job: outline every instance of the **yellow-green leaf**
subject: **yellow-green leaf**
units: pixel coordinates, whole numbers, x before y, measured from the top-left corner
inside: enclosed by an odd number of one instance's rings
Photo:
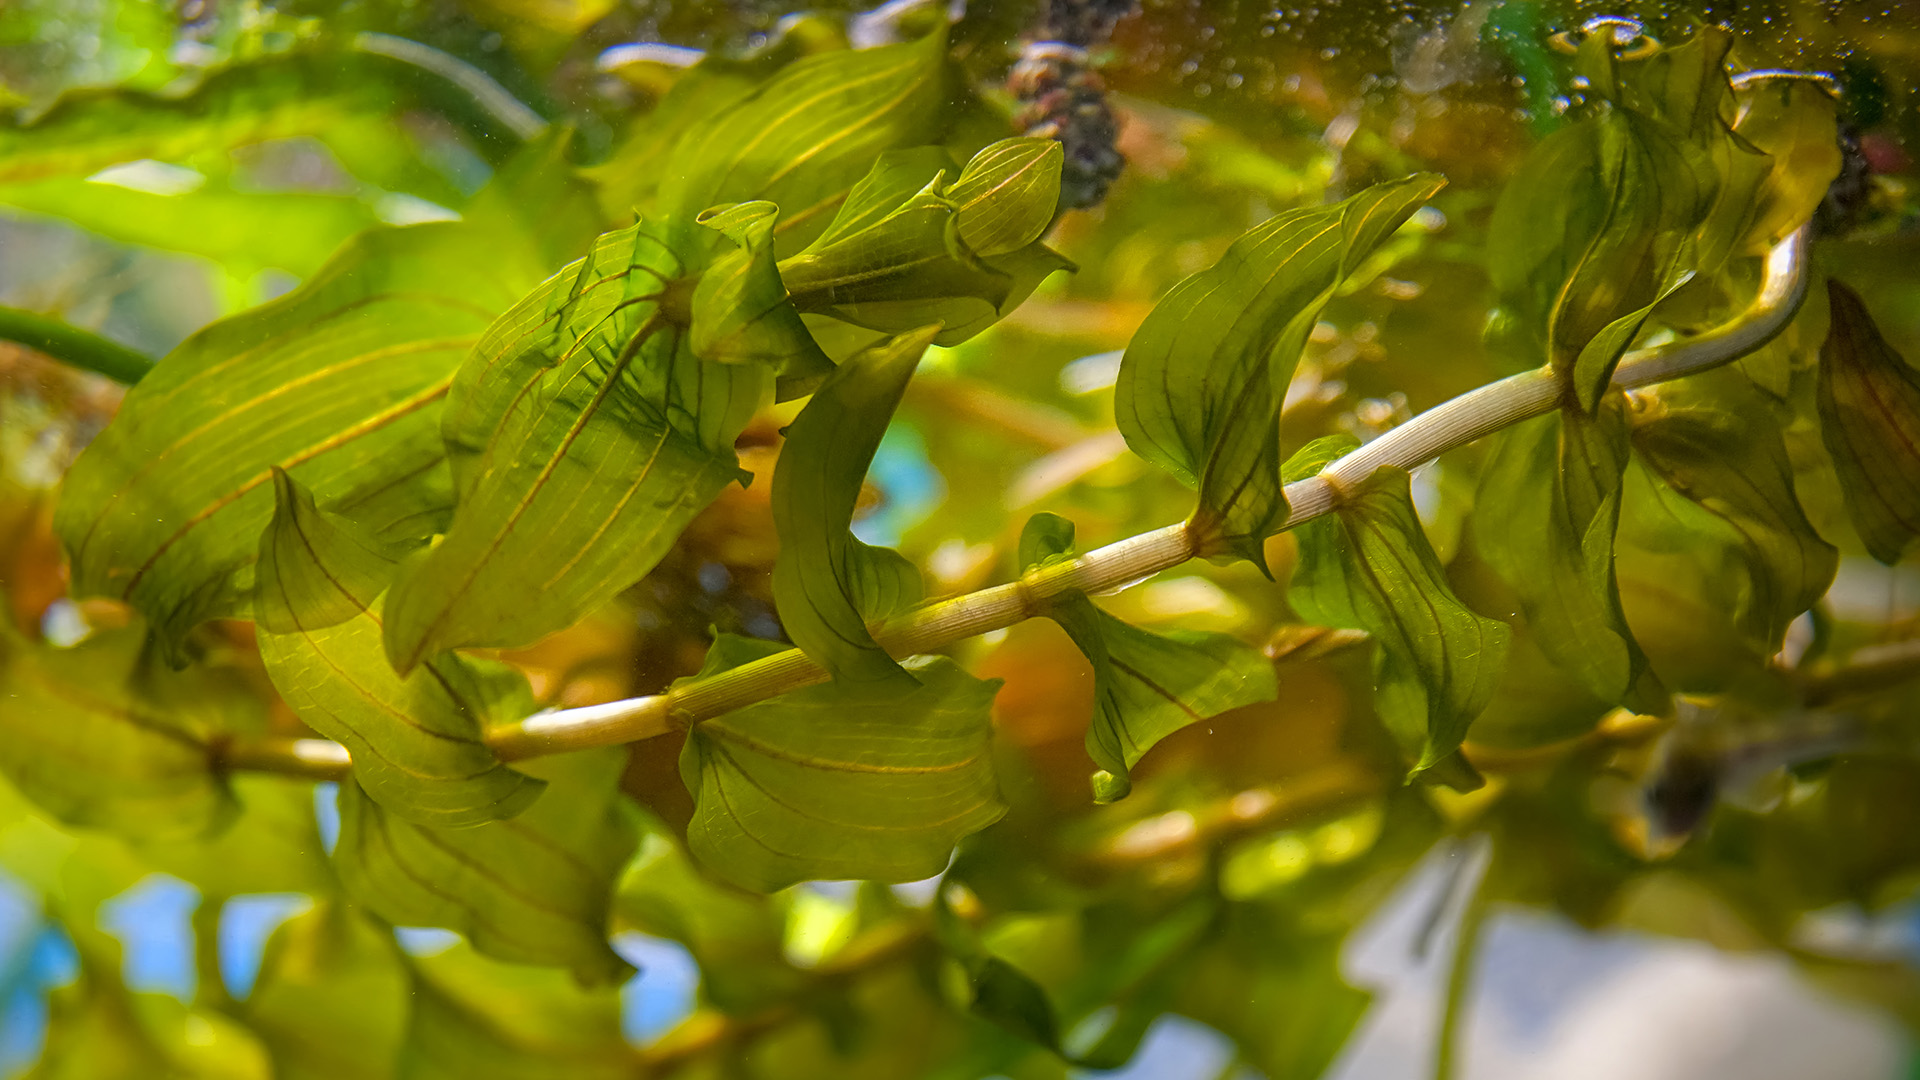
[[[1434,767],[1456,752],[1471,723],[1491,699],[1502,674],[1510,633],[1506,624],[1477,614],[1457,599],[1413,509],[1407,472],[1386,467],[1340,494],[1335,513],[1304,523],[1295,532],[1301,553],[1287,597],[1309,623],[1365,631],[1375,639],[1375,706],[1384,722],[1413,764],[1410,776]]]
[[[1233,552],[1264,568],[1263,543],[1287,512],[1280,481],[1277,417],[1295,367],[1321,309],[1347,274],[1445,183],[1441,177],[1425,174],[1374,186],[1333,206],[1296,210],[1276,216],[1237,239],[1218,264],[1182,281],[1156,305],[1127,348],[1116,387],[1115,418],[1130,448],[1201,492],[1195,531],[1212,547]]]
[[[387,600],[385,626],[387,654],[402,673],[450,647],[522,646],[575,621],[650,571],[685,524],[729,482],[742,477],[731,445],[760,402],[768,379],[758,366],[707,363],[689,349],[685,331],[662,314],[662,300],[686,266],[646,221],[599,237],[590,255],[551,277],[495,322],[461,368],[450,390],[443,427],[459,505],[441,542],[400,576]]]
[[[181,839],[209,834],[225,824],[236,809],[223,777],[214,770],[212,742],[224,734],[265,724],[258,698],[231,673],[198,665],[179,672],[168,669],[148,643],[145,629],[138,626],[102,632],[70,649],[58,649],[22,639],[7,629],[0,639],[5,708],[0,708],[0,772],[49,815],[70,825],[105,829],[141,840]]]
[[[283,472],[275,471],[276,513],[262,538],[257,592],[259,643],[262,660],[285,701],[310,727],[348,746],[359,785],[387,809],[418,824],[457,827],[513,816],[534,800],[543,784],[500,763],[481,738],[487,723],[519,720],[533,711],[532,695],[523,676],[507,665],[448,654],[429,660],[404,679],[388,664],[382,643],[379,599],[396,563],[393,556],[339,518],[319,510],[308,493]]]
[[[990,761],[991,703],[998,682],[974,679],[946,658],[924,658],[908,665],[915,686],[894,694],[829,684],[796,690],[698,724],[690,733],[680,760],[681,775],[696,802],[687,840],[695,856],[731,883],[770,892],[805,879],[859,878],[898,882],[930,877],[944,868],[956,840],[989,825],[1004,813]]]
[[[920,149],[883,155],[853,192],[828,230],[809,248],[781,264],[781,273],[799,308],[893,333],[934,322],[946,324],[936,343],[950,346],[981,330],[1023,300],[1047,273],[1071,265],[1038,243],[1057,203],[1062,154],[1058,142],[1032,138],[1003,140],[979,151],[948,188],[942,153]]]
[[[918,572],[895,553],[861,543],[849,530],[864,477],[895,409],[925,349],[940,328],[936,325],[900,334],[848,358],[822,386],[790,427],[773,479],[772,510],[781,545],[773,572],[773,592],[783,625],[791,639],[843,684],[907,687],[913,682],[871,636],[866,623],[919,598]]]
[[[1130,771],[1156,743],[1188,725],[1246,705],[1273,700],[1277,693],[1273,663],[1258,649],[1226,634],[1176,630],[1165,633],[1147,632],[1101,610],[1083,592],[1074,589],[1049,599],[1043,612],[1063,627],[1094,667],[1096,709],[1086,737],[1087,751],[1101,771],[1093,779],[1096,802],[1111,802],[1126,796],[1131,788]],[[1031,518],[1021,536],[1020,562],[1028,573],[1072,552],[1073,524],[1050,513]]]
[[[1885,341],[1858,295],[1837,280],[1829,280],[1830,330],[1821,350],[1818,389],[1822,436],[1838,470],[1849,516],[1867,549],[1875,558],[1891,566],[1920,532],[1920,374]]]
[[[278,300],[213,324],[170,353],[129,393],[113,423],[84,452],[65,478],[55,526],[71,558],[74,594],[129,601],[171,643],[204,618],[248,614],[259,536],[273,512],[272,469],[284,469],[313,492],[320,505],[384,539],[423,539],[443,526],[451,506],[438,415],[456,367],[492,319],[544,272],[541,244],[514,201],[548,199],[564,165],[558,142],[540,146],[534,175],[513,177],[518,190],[488,189],[464,222],[370,230],[349,243],[304,285]]]
[[[692,352],[703,359],[724,363],[762,363],[778,372],[777,398],[783,401],[809,393],[833,371],[833,365],[811,335],[789,298],[773,256],[772,239],[778,209],[772,203],[757,202],[706,211],[699,220],[739,245],[739,250],[723,256],[701,274],[692,299],[690,336]]]
[[[347,892],[382,918],[398,925],[439,926],[462,934],[482,953],[509,962],[571,968],[582,981],[601,982],[616,977],[626,968],[606,943],[611,888],[636,842],[634,827],[622,808],[618,784],[626,755],[618,751],[595,751],[531,760],[523,768],[549,785],[532,806],[516,818],[459,829],[417,825],[387,812],[352,782],[343,783],[339,791],[341,832],[333,858]]]

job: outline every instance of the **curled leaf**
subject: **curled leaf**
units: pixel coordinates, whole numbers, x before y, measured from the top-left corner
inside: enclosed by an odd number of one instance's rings
[[[896,553],[861,543],[849,530],[864,477],[894,411],[924,351],[939,329],[937,324],[898,335],[848,358],[815,394],[789,429],[773,481],[772,510],[781,545],[773,573],[773,592],[782,622],[793,641],[843,683],[904,688],[912,681],[872,637],[866,623],[919,598],[918,572]]]
[[[722,363],[762,363],[778,371],[780,401],[810,393],[834,368],[810,334],[789,298],[773,257],[772,238],[778,211],[772,203],[758,202],[708,210],[699,221],[729,237],[740,249],[722,257],[701,274],[692,297],[690,343],[695,356]]]
[[[744,887],[769,892],[806,879],[858,878],[897,882],[931,877],[945,866],[955,841],[992,823],[1004,813],[990,759],[992,699],[999,683],[975,679],[946,658],[925,658],[910,665],[911,690],[883,696],[831,683],[796,690],[701,723],[692,728],[680,760],[681,775],[696,802],[687,842],[696,856],[725,879]],[[722,635],[708,668],[753,655]]]
[[[1125,797],[1131,789],[1130,771],[1156,743],[1188,725],[1240,707],[1274,699],[1277,693],[1273,665],[1260,650],[1229,635],[1179,630],[1153,634],[1100,610],[1083,592],[1072,590],[1049,599],[1043,613],[1063,627],[1093,666],[1095,679],[1095,710],[1085,743],[1099,770],[1093,781],[1096,801],[1106,803]],[[1073,524],[1052,514],[1039,514],[1030,519],[1021,537],[1020,556],[1024,570],[1030,574],[1050,560],[1072,552]]]
[[[1057,203],[1062,156],[1059,144],[1049,139],[1005,139],[978,152],[949,187],[944,152],[927,147],[884,155],[850,195],[834,221],[813,245],[781,264],[781,273],[800,308],[891,333],[939,321],[945,327],[934,342],[948,346],[973,335],[1020,303],[1048,273],[1071,265],[1038,242]]]
[[[391,814],[353,782],[340,785],[341,833],[332,859],[348,894],[387,921],[398,925],[442,927],[462,934],[479,952],[509,962],[570,968],[584,982],[605,982],[627,969],[606,943],[611,888],[637,842],[633,826],[623,810],[618,785],[626,755],[615,751],[594,751],[533,760],[523,767],[549,785],[538,800],[517,818],[458,829],[418,825]]]
[[[1829,280],[1830,330],[1821,350],[1818,391],[1822,436],[1838,470],[1848,514],[1868,551],[1882,563],[1895,564],[1920,530],[1920,374],[1885,341],[1859,297],[1838,280]]]
[[[1276,216],[1237,239],[1218,264],[1182,281],[1157,304],[1128,345],[1116,387],[1115,418],[1129,446],[1201,493],[1193,521],[1199,536],[1264,568],[1262,545],[1288,510],[1281,492],[1277,421],[1288,383],[1320,311],[1345,276],[1444,184],[1442,177],[1423,174],[1372,187],[1333,206],[1296,210]]]
[[[493,324],[461,369],[449,393],[443,431],[460,504],[441,542],[397,581],[386,606],[386,648],[395,668],[406,673],[435,653],[455,647],[524,645],[570,624],[650,571],[689,520],[740,474],[732,444],[762,399],[766,375],[757,365],[709,364],[690,351],[685,332],[662,312],[662,303],[685,264],[646,222],[600,236],[591,253],[542,284]]]
[[[526,679],[507,665],[448,654],[431,659],[405,678],[389,666],[382,645],[379,599],[394,571],[395,555],[339,518],[317,509],[310,495],[284,472],[275,471],[276,514],[262,538],[257,605],[258,640],[263,663],[285,701],[310,727],[348,746],[359,785],[389,810],[419,824],[455,827],[511,816],[532,802],[544,785],[502,764],[480,738],[487,723],[520,719],[534,710]]]
[[[1486,707],[1499,683],[1511,632],[1504,623],[1478,615],[1457,599],[1414,511],[1407,472],[1385,467],[1340,495],[1335,513],[1304,523],[1296,531],[1300,555],[1288,596],[1293,606],[1311,623],[1366,631],[1378,643],[1374,661],[1376,709],[1413,764],[1409,776],[1434,768],[1457,751],[1473,719]]]

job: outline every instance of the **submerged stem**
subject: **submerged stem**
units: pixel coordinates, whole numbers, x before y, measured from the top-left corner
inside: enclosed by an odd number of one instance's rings
[[[796,648],[656,694],[591,706],[545,712],[488,731],[487,742],[505,761],[624,743],[660,735],[829,678],[823,668]],[[1035,614],[1048,599],[1073,589],[1095,594],[1117,590],[1189,561],[1196,553],[1184,522],[1134,536],[1025,575],[1020,580],[932,603],[896,618],[875,631],[878,642],[897,658],[932,651],[972,636],[1013,625]],[[1544,368],[1497,381],[1445,402],[1330,464],[1320,474],[1285,486],[1289,529],[1332,510],[1338,492],[1383,467],[1412,468],[1515,423],[1550,412],[1560,402],[1559,382]],[[1802,226],[1769,252],[1760,291],[1739,317],[1699,336],[1629,352],[1617,367],[1611,383],[1618,390],[1639,387],[1699,372],[1739,358],[1772,338],[1791,321],[1807,291],[1810,226]],[[305,764],[292,770],[312,775],[313,765]]]
[[[153,368],[154,361],[144,354],[99,335],[48,316],[11,307],[0,307],[0,340],[12,341],[27,346],[69,366],[98,374],[127,385],[136,383]]]

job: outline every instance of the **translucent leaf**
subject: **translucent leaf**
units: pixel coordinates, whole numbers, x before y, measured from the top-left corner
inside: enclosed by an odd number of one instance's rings
[[[772,513],[781,544],[773,572],[773,592],[784,628],[794,642],[842,683],[907,688],[912,681],[872,637],[866,622],[919,598],[918,572],[895,553],[865,545],[848,531],[865,475],[893,413],[925,349],[939,328],[931,326],[892,337],[847,359],[818,390],[788,431],[772,483]]]
[[[1115,418],[1129,446],[1201,493],[1193,521],[1203,539],[1264,567],[1263,542],[1287,511],[1280,487],[1277,417],[1287,386],[1321,308],[1348,273],[1445,183],[1440,177],[1424,174],[1370,188],[1336,205],[1285,212],[1239,237],[1216,266],[1183,280],[1156,305],[1127,348],[1116,387]]]
[[[1768,155],[1770,170],[1754,194],[1754,205],[1748,230],[1734,254],[1761,255],[1813,215],[1842,166],[1836,127],[1836,99],[1809,80],[1768,80],[1760,82],[1750,93],[1734,130],[1742,139]]]
[[[680,74],[666,94],[648,111],[635,118],[607,161],[581,171],[598,189],[598,198],[605,220],[616,221],[632,216],[649,217],[658,214],[657,197],[663,183],[673,174],[662,165],[687,133],[708,124],[714,116],[742,100],[769,74],[766,63],[730,61],[710,53],[697,64]]]
[[[724,1011],[740,1012],[763,1007],[799,988],[801,973],[786,961],[783,951],[789,906],[784,896],[762,897],[718,882],[704,874],[675,835],[651,820],[639,850],[621,880],[614,900],[617,925],[681,943],[699,964],[703,995]]]
[[[1376,710],[1413,764],[1411,776],[1433,767],[1456,752],[1474,718],[1486,707],[1500,681],[1510,634],[1506,624],[1477,614],[1457,599],[1414,511],[1407,472],[1385,467],[1340,495],[1335,513],[1302,524],[1295,530],[1300,556],[1288,594],[1289,602],[1309,623],[1368,631],[1377,643],[1374,661]]]
[[[0,769],[19,790],[53,817],[70,825],[104,829],[141,840],[187,839],[211,833],[228,821],[235,808],[224,779],[213,770],[211,742],[226,731],[264,726],[261,706],[250,688],[229,673],[196,665],[178,673],[167,668],[148,646],[145,630],[138,626],[102,632],[70,649],[56,649],[9,635],[0,639],[4,660],[5,709],[0,709]]]
[[[881,151],[938,137],[948,86],[945,33],[937,32],[917,41],[858,51],[833,51],[805,58],[786,67],[734,103],[689,128],[673,152],[657,196],[664,220],[688,219],[715,204],[766,200],[781,206],[794,245],[803,244],[806,231],[822,228],[833,208]]]
[[[1920,530],[1920,374],[1884,340],[1858,295],[1837,280],[1829,280],[1830,329],[1820,354],[1818,397],[1822,436],[1838,471],[1849,517],[1869,552],[1882,563],[1895,564]]]
[[[55,526],[71,558],[75,596],[103,595],[130,602],[171,642],[205,618],[247,614],[260,533],[273,513],[272,468],[283,468],[313,492],[320,505],[384,539],[421,539],[440,529],[451,506],[438,415],[456,367],[484,330],[543,271],[541,243],[512,211],[516,194],[531,202],[549,199],[563,164],[554,143],[515,190],[489,189],[463,222],[371,230],[351,241],[314,277],[286,296],[205,328],[172,352],[129,394],[112,424],[83,453],[64,480]]]
[[[762,363],[777,370],[780,401],[808,394],[833,371],[833,365],[810,334],[789,298],[773,256],[772,237],[778,210],[772,203],[758,202],[702,213],[700,222],[721,232],[741,248],[723,257],[703,272],[693,294],[690,335],[692,351],[700,358],[725,363]]]
[[[729,482],[742,477],[731,445],[761,400],[767,376],[757,366],[708,364],[687,348],[686,333],[662,313],[662,300],[685,266],[646,222],[600,236],[591,253],[543,283],[491,326],[452,384],[442,425],[459,505],[442,541],[397,581],[386,602],[387,655],[403,673],[446,648],[522,645],[571,624],[650,571],[687,522]]]
[[[583,987],[563,972],[492,962],[462,945],[408,961],[412,976],[400,1074],[412,1080],[626,1080],[634,1075],[633,1053],[620,1034],[620,995],[614,987]]]
[[[370,202],[353,196],[299,192],[242,192],[215,178],[191,193],[161,194],[68,178],[0,186],[0,203],[32,213],[57,217],[92,232],[125,243],[201,256],[219,262],[236,275],[249,275],[263,268],[278,268],[303,278],[314,274],[343,242],[359,231],[380,224]]]
[[[29,127],[0,129],[0,184],[62,176],[85,177],[115,163],[144,159],[173,162],[266,140],[318,134],[352,116],[381,114],[392,108],[393,87],[364,60],[348,55],[299,52],[236,65],[213,74],[189,93],[164,95],[140,90],[100,90],[71,93]]]
[[[1073,590],[1048,600],[1044,613],[1063,627],[1095,668],[1095,711],[1086,739],[1089,754],[1101,770],[1093,779],[1096,802],[1112,802],[1131,791],[1130,770],[1159,741],[1188,725],[1246,705],[1273,700],[1277,693],[1273,663],[1258,649],[1228,635],[1180,630],[1154,634],[1101,611],[1083,592]],[[1026,573],[1072,551],[1073,524],[1052,514],[1040,514],[1029,520],[1021,539],[1020,558]]]
[[[1596,697],[1610,704],[1633,700],[1655,709],[1655,687],[1641,685],[1646,660],[1626,627],[1613,572],[1613,541],[1619,513],[1622,471],[1627,457],[1627,435],[1618,405],[1604,400],[1594,418],[1565,410],[1518,424],[1497,436],[1478,490],[1473,518],[1475,543],[1485,559],[1516,593],[1533,638],[1547,656]]]
[[[333,860],[348,893],[382,918],[397,925],[444,927],[462,934],[481,952],[508,962],[569,967],[582,981],[601,982],[617,977],[626,967],[607,945],[607,916],[611,889],[637,841],[633,826],[621,807],[618,783],[625,759],[623,751],[598,751],[535,759],[522,767],[550,785],[537,801],[517,818],[460,829],[416,825],[385,811],[352,782],[340,787],[341,832]]]
[[[259,653],[285,702],[315,730],[348,746],[355,776],[367,794],[398,815],[423,825],[454,827],[512,816],[533,801],[543,785],[499,762],[481,738],[487,723],[517,721],[535,710],[525,677],[505,664],[448,654],[430,660],[404,679],[389,666],[383,649],[378,599],[396,563],[391,554],[338,517],[318,510],[309,494],[283,472],[275,470],[276,514],[262,538],[257,596]]]
[[[687,838],[693,853],[727,881],[768,892],[807,879],[917,880],[939,873],[958,838],[988,826],[1004,814],[990,762],[991,702],[998,682],[975,680],[946,658],[926,658],[908,667],[916,686],[901,692],[847,689],[832,683],[796,690],[695,725],[680,758],[681,775],[696,803]]]
[[[328,899],[281,925],[269,938],[253,990],[235,1010],[266,1047],[273,1061],[275,1080],[386,1080],[394,1076],[408,1012],[409,979],[392,933],[338,900]]]
[[[780,265],[797,307],[879,330],[895,332],[939,321],[946,325],[935,343],[952,345],[979,331],[1021,302],[1048,273],[1071,265],[1038,243],[1057,203],[1062,156],[1058,142],[1041,139],[1007,139],[980,150],[948,188],[943,153],[923,148],[884,155],[854,190],[827,231],[809,248]]]
[[[1631,417],[1632,446],[1673,495],[1686,500],[1723,522],[1744,572],[1736,593],[1720,597],[1717,605],[1763,657],[1777,653],[1789,623],[1826,593],[1837,567],[1837,551],[1819,537],[1803,511],[1794,490],[1792,465],[1775,416],[1749,382],[1724,369],[1665,386]],[[1676,537],[1672,546],[1678,555],[1692,544]]]

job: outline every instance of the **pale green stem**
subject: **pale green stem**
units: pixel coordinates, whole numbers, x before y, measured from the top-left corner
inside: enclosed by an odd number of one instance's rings
[[[657,736],[799,688],[827,681],[827,672],[798,649],[793,649],[657,694],[598,705],[542,713],[488,731],[487,742],[506,760],[626,743]],[[1185,524],[1175,524],[1117,542],[1023,576],[1021,580],[926,605],[879,627],[875,637],[890,653],[902,657],[937,650],[966,638],[1019,623],[1042,609],[1046,601],[1072,589],[1094,594],[1117,590],[1189,561],[1196,553]],[[1560,400],[1559,382],[1545,370],[1511,376],[1441,404],[1329,465],[1320,475],[1287,485],[1288,529],[1332,510],[1339,492],[1383,467],[1411,468],[1496,431],[1552,410]],[[1771,250],[1759,294],[1740,315],[1723,326],[1696,337],[1630,352],[1619,365],[1611,383],[1617,388],[1633,388],[1698,372],[1737,359],[1768,341],[1791,320],[1806,292],[1809,227],[1803,227]],[[319,764],[310,753],[291,770],[311,776]],[[325,760],[325,768],[344,767],[345,750]],[[229,754],[231,767],[264,767],[244,765]]]

